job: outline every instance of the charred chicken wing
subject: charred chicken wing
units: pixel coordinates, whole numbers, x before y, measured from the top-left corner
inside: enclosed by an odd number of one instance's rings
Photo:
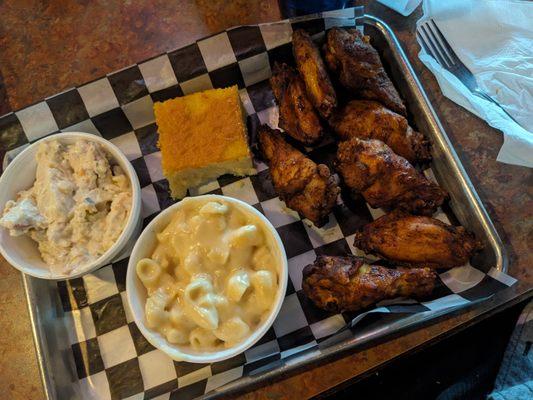
[[[364,227],[360,232],[356,233],[354,245],[366,252],[378,255],[391,261],[414,266],[426,266],[434,268],[450,268],[463,265],[468,262],[473,253],[483,247],[472,234],[467,232],[463,227],[448,225],[436,219],[424,216],[414,216],[400,211],[396,211],[381,217]]]
[[[404,158],[397,155],[385,144],[378,140],[371,139],[367,140],[353,138],[339,144],[335,162],[335,167],[339,172],[348,188],[354,193],[361,193],[367,202],[374,208],[397,208],[417,214],[432,215],[443,202],[447,195],[437,184],[427,179],[422,173],[417,170]]]
[[[319,227],[327,222],[328,216],[336,202],[337,196],[340,190],[328,167],[322,164],[318,165],[311,160],[284,140],[279,130],[273,130],[264,125],[259,128],[259,142],[263,155],[269,166],[273,184],[279,196],[288,206],[307,218]]]
[[[420,161],[428,161],[430,158],[428,142],[422,134],[413,130],[409,125],[406,118],[388,109],[381,104],[375,101],[365,100],[352,100],[348,104],[333,115],[329,122],[332,127],[341,140],[345,140],[355,137],[362,139],[377,139],[382,141],[388,145],[395,153],[405,158],[412,163]]]
[[[357,29],[351,29],[333,28],[328,31],[325,52],[326,61],[331,70],[338,73],[341,84],[353,92],[356,96],[366,99],[379,101],[388,108],[402,115],[406,115],[405,105],[384,69],[378,53],[369,42],[370,38],[361,34]]]
[[[281,64],[276,63],[273,68],[273,74],[270,79],[270,83],[275,97],[279,106],[279,126],[286,131],[286,133],[295,139],[305,144],[311,144],[317,142],[322,136],[323,130],[318,115],[308,97],[303,80],[294,69],[285,64]]]
[[[330,80],[322,58],[318,49],[307,32],[300,30],[296,30],[293,34],[293,51],[298,70],[305,83],[305,86],[312,102],[322,117],[329,118],[333,110],[337,104],[336,95]]]
[[[304,267],[302,285],[305,295],[319,308],[334,312],[355,311],[369,306],[383,300],[399,297],[424,298],[431,294],[435,286],[436,278],[436,273],[428,268],[402,268],[390,269],[382,266],[366,264],[363,258],[349,255],[344,257],[338,256],[319,256],[314,263]]]

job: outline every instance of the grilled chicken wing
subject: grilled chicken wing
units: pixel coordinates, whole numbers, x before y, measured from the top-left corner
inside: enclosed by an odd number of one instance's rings
[[[364,100],[352,100],[344,107],[335,113],[328,121],[341,140],[345,140],[355,137],[362,139],[377,139],[383,141],[397,154],[405,158],[412,163],[419,161],[426,161],[430,160],[429,144],[422,134],[413,130],[409,125],[406,118],[388,109],[376,101]]]
[[[330,69],[338,73],[341,84],[352,91],[356,96],[366,99],[379,101],[393,111],[402,115],[406,115],[405,105],[384,69],[378,53],[369,42],[370,38],[363,35],[355,29],[332,28],[328,31],[325,52],[326,61]]]
[[[482,248],[481,243],[475,239],[474,235],[466,231],[463,227],[448,225],[436,219],[424,216],[414,216],[401,211],[395,211],[381,217],[364,227],[360,232],[356,233],[354,245],[366,252],[378,255],[391,261],[413,266],[427,266],[433,268],[450,268],[463,265],[468,262],[473,253]]]
[[[431,294],[435,286],[436,278],[436,273],[428,268],[402,268],[390,269],[382,266],[366,264],[363,258],[352,256],[319,256],[314,263],[307,266],[303,269],[303,276],[302,287],[305,294],[317,307],[333,312],[355,311],[369,306],[383,300],[399,297],[424,298]]]
[[[331,114],[337,103],[335,92],[330,80],[322,58],[318,49],[307,32],[300,30],[296,30],[293,34],[293,51],[297,66],[301,76],[304,80],[308,95],[321,116],[327,119]]]
[[[274,187],[282,200],[291,208],[310,220],[319,227],[327,222],[328,216],[336,202],[337,196],[340,190],[328,167],[322,164],[318,165],[290,145],[283,139],[280,131],[271,129],[263,124],[259,129],[259,142],[263,155],[269,165]]]
[[[384,143],[375,139],[364,140],[355,138],[339,143],[335,163],[335,167],[342,177],[346,186],[356,193],[361,193],[367,202],[374,208],[399,208],[417,214],[432,215],[443,202],[448,194],[435,183],[429,180],[412,166],[406,159],[397,155]]]
[[[270,83],[275,97],[279,106],[279,126],[286,131],[286,133],[295,139],[305,144],[311,144],[316,142],[321,139],[323,133],[323,129],[318,115],[308,97],[303,80],[294,69],[285,64],[281,64],[276,63],[273,68],[273,74],[270,79]]]

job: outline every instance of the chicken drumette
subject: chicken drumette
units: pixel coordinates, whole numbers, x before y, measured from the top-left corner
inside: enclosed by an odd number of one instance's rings
[[[272,129],[263,124],[259,129],[259,142],[262,153],[269,166],[273,184],[279,196],[288,206],[307,218],[319,227],[327,222],[328,216],[336,202],[337,196],[340,190],[328,167],[322,164],[318,165],[284,140],[280,131]]]
[[[319,256],[314,263],[307,266],[303,269],[302,287],[305,294],[317,307],[333,312],[355,311],[369,306],[383,300],[399,297],[424,298],[431,294],[435,286],[436,278],[436,273],[428,268],[402,268],[390,269],[382,266],[366,264],[363,258],[351,256]]]
[[[296,30],[293,34],[293,50],[294,56],[298,70],[305,83],[308,95],[321,116],[328,119],[337,104],[336,95],[330,80],[322,58],[318,49],[307,32],[300,30]]]
[[[430,160],[429,144],[423,135],[410,127],[406,118],[388,109],[376,101],[364,100],[352,100],[330,118],[329,123],[342,141],[355,137],[362,139],[377,139],[383,141],[397,154],[411,162],[426,161]]]
[[[339,172],[348,188],[354,193],[361,193],[367,202],[374,208],[399,208],[417,214],[432,215],[445,199],[448,194],[435,183],[427,179],[422,173],[417,170],[405,159],[397,155],[385,144],[378,140],[371,139],[367,140],[353,138],[339,144],[335,162],[335,167]]]
[[[326,61],[331,70],[338,73],[341,84],[353,92],[356,96],[366,99],[379,101],[388,108],[402,115],[406,115],[405,105],[384,69],[378,53],[369,42],[370,38],[361,34],[358,30],[354,29],[333,28],[328,31],[325,52]]]
[[[481,243],[475,239],[474,235],[466,231],[463,227],[448,225],[439,220],[424,216],[414,216],[398,210],[381,217],[364,227],[360,232],[356,233],[354,245],[367,253],[375,254],[390,260],[404,265],[419,266],[425,266],[433,268],[451,268],[466,264],[474,252],[482,248]]]
[[[316,142],[322,137],[323,129],[317,113],[308,97],[303,80],[294,69],[285,64],[281,64],[276,63],[273,68],[273,74],[270,79],[270,83],[275,97],[279,106],[279,127],[285,130],[288,135],[305,144],[311,144]]]

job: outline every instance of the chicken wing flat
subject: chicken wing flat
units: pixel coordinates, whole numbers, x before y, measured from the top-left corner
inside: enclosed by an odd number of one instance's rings
[[[407,297],[421,299],[430,295],[435,287],[437,273],[429,268],[402,268],[390,269],[382,266],[366,264],[363,258],[351,256],[319,256],[314,263],[306,266],[303,270],[302,288],[306,296],[319,308],[334,312],[351,311],[356,311],[369,306],[383,300],[398,297]]]
[[[269,166],[274,187],[282,200],[291,208],[310,220],[318,227],[323,225],[328,221],[328,216],[336,202],[337,196],[340,190],[328,167],[322,164],[318,165],[284,140],[280,131],[271,129],[263,124],[259,129],[259,143],[263,154]]]
[[[337,101],[335,91],[332,85],[320,53],[318,49],[307,32],[300,30],[296,30],[293,34],[293,52],[298,70],[305,83],[305,86],[312,102],[319,113],[324,118],[329,118],[333,110],[337,105]]]
[[[366,99],[379,101],[388,108],[395,112],[405,116],[406,110],[403,102],[384,69],[378,53],[369,42],[370,38],[361,34],[357,29],[351,29],[333,28],[328,31],[325,52],[326,61],[330,69],[338,73],[341,84],[353,92],[356,96]]]
[[[317,113],[308,97],[303,80],[294,69],[285,64],[281,64],[276,63],[273,68],[273,74],[270,79],[270,83],[275,97],[279,106],[279,126],[286,131],[288,135],[305,144],[312,144],[321,139],[323,133],[323,129]]]
[[[347,187],[354,193],[361,193],[365,199],[372,207],[389,209],[398,208],[415,214],[432,215],[447,197],[447,193],[435,183],[427,179],[422,173],[417,170],[404,158],[396,154],[383,142],[373,139],[366,140],[355,138],[339,143],[336,156],[335,167],[342,177]]]
[[[463,265],[468,262],[473,253],[482,248],[481,243],[475,239],[474,235],[466,231],[463,227],[448,225],[439,220],[424,216],[415,216],[399,211],[395,211],[381,217],[364,227],[360,232],[356,233],[354,245],[367,253],[375,254],[395,262],[413,266],[425,266],[433,268],[450,268]]]
[[[355,137],[362,139],[378,139],[385,143],[397,154],[403,157],[412,163],[430,160],[429,144],[424,136],[410,127],[406,118],[388,109],[376,101],[364,100],[352,100],[330,118],[329,123],[342,141]]]

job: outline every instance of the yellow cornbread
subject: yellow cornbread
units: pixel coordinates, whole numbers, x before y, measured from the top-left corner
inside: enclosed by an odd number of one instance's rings
[[[185,197],[187,188],[198,186],[227,173],[242,176],[255,173],[247,140],[247,134],[237,86],[222,89],[213,89],[153,104],[159,135],[159,145],[162,155],[162,170],[169,183],[173,198]]]

